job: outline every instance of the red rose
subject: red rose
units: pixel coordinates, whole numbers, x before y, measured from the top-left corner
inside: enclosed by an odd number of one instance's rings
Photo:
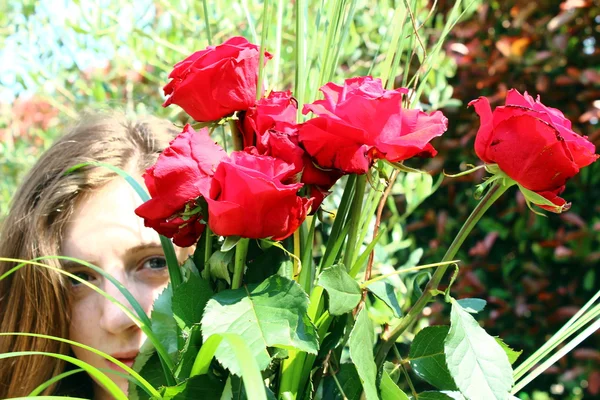
[[[248,109],[243,118],[241,129],[244,139],[244,147],[248,147],[260,142],[260,137],[267,131],[274,128],[280,123],[290,123],[292,124],[296,122],[297,106],[297,102],[292,96],[290,91],[282,92],[272,91],[267,98],[262,98],[253,106]]]
[[[346,173],[366,173],[375,159],[385,159],[391,162],[399,162],[418,155],[436,155],[435,149],[428,142],[447,130],[447,120],[440,111],[429,114],[418,110],[402,109],[401,104],[403,94],[407,93],[407,89],[383,90],[381,80],[370,77],[359,77],[346,80],[343,86],[330,83],[320,88],[326,98],[304,106],[303,113],[312,112],[320,116],[306,122],[300,129],[299,138],[302,145],[315,160],[318,165],[325,168],[336,168]]]
[[[290,171],[289,176],[282,179],[282,183],[295,183],[299,181],[309,186],[310,198],[313,199],[312,210],[316,211],[329,190],[342,175],[338,170],[323,170],[316,167],[308,153],[299,145],[297,125],[282,122],[277,124],[280,130],[271,129],[266,131],[260,136],[256,147],[245,148],[247,152],[254,154],[270,156],[281,160],[294,167]]]
[[[209,195],[212,176],[219,162],[226,154],[209,136],[206,128],[196,132],[187,124],[182,133],[177,136],[161,154],[155,164],[147,169],[143,177],[152,198],[138,207],[135,211],[138,216],[144,218],[145,226],[153,228],[159,233],[168,237],[172,237],[177,245],[184,247],[192,245],[202,232],[197,214],[189,213],[197,207],[196,198]]]
[[[536,193],[557,206],[542,205],[529,198],[533,203],[551,211],[560,212],[568,208],[568,203],[558,195],[564,190],[566,181],[578,173],[580,169],[594,162],[599,156],[595,154],[595,147],[591,142],[571,130],[571,123],[559,110],[544,106],[539,99],[535,100],[526,93],[522,96],[516,89],[511,89],[508,94],[505,106],[499,106],[492,112],[489,102],[484,96],[468,104],[473,105],[481,120],[481,125],[476,137],[475,150],[479,158],[488,164],[497,164],[502,171],[524,188]]]
[[[208,223],[212,231],[221,236],[239,236],[247,238],[271,238],[275,240],[283,240],[292,234],[302,223],[311,204],[310,200],[298,196],[297,193],[303,184],[282,184],[279,177],[285,176],[284,162],[268,156],[259,156],[239,151],[231,154],[230,158],[220,163],[214,176],[211,188],[210,197],[206,198],[209,214]]]
[[[172,80],[163,88],[165,95],[170,95],[162,106],[177,104],[197,121],[216,121],[236,111],[246,110],[255,103],[259,60],[259,46],[249,43],[244,37],[234,37],[217,46],[208,46],[205,50],[197,51],[184,60],[176,64],[169,76]],[[269,53],[264,52],[267,59],[272,57]]]

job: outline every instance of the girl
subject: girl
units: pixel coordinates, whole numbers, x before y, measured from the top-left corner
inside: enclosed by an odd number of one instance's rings
[[[158,235],[145,226],[133,211],[142,202],[125,181],[106,168],[90,166],[68,172],[69,168],[77,164],[94,161],[110,164],[122,169],[141,180],[142,172],[154,163],[159,154],[179,132],[170,123],[152,118],[135,121],[114,114],[87,118],[54,144],[35,165],[14,197],[12,207],[3,224],[0,239],[0,257],[30,260],[40,256],[61,255],[82,259],[100,267],[121,282],[149,314],[153,302],[168,282],[168,274]],[[78,282],[46,268],[27,266],[0,282],[0,332],[20,332],[39,333],[66,338],[91,346],[131,365],[145,337],[136,325],[117,307],[100,295]],[[23,356],[0,360],[0,398],[26,396],[39,385],[68,368],[63,361],[47,356]],[[32,350],[73,355],[95,367],[123,372],[120,368],[91,352],[56,341],[23,336],[1,336],[0,353]],[[84,373],[74,375],[47,389],[45,394],[65,394],[102,400],[110,397],[98,383],[94,382]],[[94,284],[124,304],[129,304],[114,286],[92,270],[75,263],[45,260],[48,264],[64,269]],[[127,380],[113,374],[112,379],[127,393]],[[0,261],[0,275],[16,265]],[[181,262],[187,255],[188,250],[176,249]]]

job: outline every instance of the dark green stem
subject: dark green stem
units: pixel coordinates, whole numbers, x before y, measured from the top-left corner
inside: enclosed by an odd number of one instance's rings
[[[234,269],[234,273],[232,283],[232,289],[237,289],[241,287],[242,283],[245,264],[247,252],[248,251],[249,239],[247,238],[241,238],[236,246],[235,260]]]
[[[235,120],[231,119],[228,121],[232,137],[233,146],[233,150],[236,151],[243,150],[244,146],[243,145],[243,137],[239,129],[238,130],[237,121]]]
[[[212,245],[213,237],[212,232],[208,226],[208,224],[205,229],[205,240],[204,259],[204,263],[203,268],[207,268],[209,260],[212,254]]]
[[[422,311],[438,291],[438,287],[447,270],[450,265],[442,265],[437,268],[427,286],[420,297],[400,323],[387,337],[383,339],[376,355],[376,363],[379,368],[382,365],[390,349],[401,334],[420,316]],[[445,262],[453,259],[470,232],[491,205],[506,191],[510,185],[504,185],[497,180],[482,199],[467,219],[444,256],[441,262]]]
[[[350,229],[348,235],[348,239],[345,250],[344,259],[344,265],[349,272],[354,263],[354,256],[357,244],[358,232],[360,225],[362,206],[366,185],[366,174],[357,176],[356,187],[350,211],[348,223],[350,224]]]

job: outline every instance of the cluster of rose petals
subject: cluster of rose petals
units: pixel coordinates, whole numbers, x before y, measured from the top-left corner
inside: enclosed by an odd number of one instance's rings
[[[245,112],[240,129],[244,139],[244,147],[259,145],[263,134],[273,129],[277,129],[282,125],[296,124],[297,104],[290,91],[281,92],[279,91],[271,91],[267,97],[259,100]]]
[[[205,220],[216,235],[281,240],[291,235],[301,224],[310,210],[315,211],[333,185],[342,175],[350,173],[366,173],[376,158],[396,162],[418,155],[434,155],[435,151],[428,141],[446,131],[447,119],[439,112],[428,114],[421,111],[402,109],[401,104],[405,89],[384,90],[380,80],[367,77],[349,79],[341,86],[330,83],[320,89],[326,98],[305,106],[303,113],[311,111],[318,116],[302,124],[296,124],[297,104],[290,91],[275,91],[255,102],[257,86],[260,49],[243,38],[235,37],[219,45],[195,53],[176,65],[164,90],[168,97],[164,105],[177,104],[197,121],[218,121],[236,112],[239,118],[237,125],[243,137],[244,149],[228,155],[209,138],[206,129],[196,133],[188,125],[161,155],[155,165],[148,169],[144,177],[152,198],[136,210],[148,226],[173,239],[176,244],[186,246],[193,244],[203,232]]]
[[[321,168],[334,168],[347,173],[365,174],[376,159],[385,159],[391,162],[399,162],[418,155],[435,155],[436,151],[429,143],[432,139],[443,134],[447,128],[447,119],[440,111],[429,114],[419,110],[403,109],[401,104],[403,95],[407,93],[406,89],[387,90],[383,88],[381,80],[367,76],[348,79],[343,85],[328,83],[320,89],[324,96],[324,100],[319,100],[304,106],[303,113],[311,112],[319,116],[304,123],[299,131],[299,139],[301,144]]]
[[[258,68],[260,55],[258,46],[250,43],[243,37],[234,37],[217,46],[210,46],[203,50],[195,52],[184,60],[176,64],[169,76],[171,80],[164,88],[164,93],[169,96],[163,105],[177,104],[188,114],[197,121],[216,121],[236,111],[246,110],[253,105],[256,97]],[[266,60],[272,57],[269,53],[265,53]]]
[[[199,197],[208,195],[216,167],[227,155],[224,150],[211,139],[206,127],[196,133],[190,125],[186,125],[183,130],[160,155],[156,163],[145,171],[143,176],[145,183],[152,198],[137,208],[135,213],[144,219],[145,225],[154,229],[159,233],[172,238],[176,244],[183,247],[190,246],[201,235],[203,228],[198,219],[198,215],[182,217],[187,208],[196,208],[195,200]]]
[[[595,152],[595,146],[584,137],[572,131],[570,122],[559,110],[545,106],[540,101],[539,97],[535,100],[526,92],[522,96],[517,90],[513,89],[508,92],[505,105],[496,107],[493,112],[486,97],[482,97],[471,102],[480,118],[481,124],[475,140],[475,150],[479,158],[487,164],[496,164],[507,175],[523,187],[537,193],[558,207],[551,207],[541,204],[539,206],[551,211],[565,211],[569,206],[564,199],[558,196],[564,191],[566,181],[577,174],[579,170],[597,160],[599,156]]]

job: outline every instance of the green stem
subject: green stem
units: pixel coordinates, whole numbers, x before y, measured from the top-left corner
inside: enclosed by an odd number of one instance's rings
[[[212,46],[212,34],[211,34],[209,21],[208,12],[207,1],[203,0],[203,9],[205,25],[207,37],[208,44]]]
[[[232,283],[232,289],[237,289],[241,287],[242,283],[245,264],[247,252],[248,251],[249,239],[247,238],[241,238],[236,246],[235,260],[234,269],[234,273]]]
[[[258,78],[256,94],[256,99],[257,101],[262,97],[263,93],[263,83],[265,72],[265,50],[267,46],[269,26],[270,14],[271,7],[270,6],[270,0],[264,0],[263,5],[263,15],[262,24],[261,41],[259,49],[260,52],[259,57],[259,63]]]
[[[358,236],[358,232],[360,225],[362,206],[364,194],[366,186],[366,174],[357,176],[356,187],[350,211],[349,217],[350,231],[349,229],[348,239],[344,256],[344,264],[348,272],[354,264],[355,247],[360,244],[357,243]]]
[[[376,356],[376,363],[378,367],[382,365],[389,351],[399,337],[420,315],[422,311],[438,291],[438,287],[449,266],[449,264],[438,266],[427,286],[421,296],[401,321],[399,325],[390,333],[388,337],[383,339]],[[440,262],[446,262],[453,259],[470,232],[487,210],[510,186],[502,184],[500,180],[495,182],[476,207],[467,219]]]
[[[298,103],[298,121],[301,121],[302,115],[302,106],[304,102],[306,81],[305,77],[306,55],[305,44],[306,46],[306,17],[305,13],[306,5],[306,0],[296,0],[295,3],[296,25],[295,51],[296,60],[294,92]]]
[[[208,264],[208,262],[212,254],[212,247],[213,237],[212,232],[208,226],[209,225],[206,225],[205,230],[205,244],[204,259],[204,263],[203,268],[207,268]]]
[[[236,120],[230,119],[229,119],[228,123],[229,125],[232,137],[233,146],[233,150],[236,151],[243,150],[244,146],[243,145],[243,137],[239,129],[238,128]]]

